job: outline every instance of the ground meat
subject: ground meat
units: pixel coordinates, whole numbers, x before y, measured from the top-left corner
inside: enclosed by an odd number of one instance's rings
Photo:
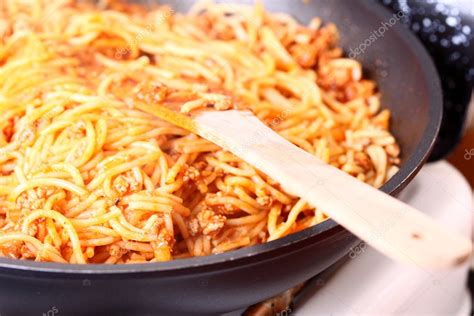
[[[6,142],[10,142],[12,138],[15,131],[15,125],[14,118],[10,118],[7,123],[3,130],[3,132],[4,138]]]
[[[368,155],[362,152],[358,152],[356,153],[355,154],[354,159],[357,164],[358,165],[366,171],[368,171],[373,169],[373,165],[371,160],[368,156]]]
[[[192,235],[190,236],[195,236],[199,234],[200,230],[200,226],[198,221],[197,218],[193,218],[189,220],[187,224],[189,232]]]
[[[206,235],[208,235],[221,229],[224,225],[226,218],[222,215],[215,214],[212,210],[207,209],[198,213],[197,218],[198,220],[203,233]]]
[[[120,258],[127,253],[128,253],[128,250],[119,246],[114,244],[115,245],[111,245],[108,250],[110,255],[110,256],[118,258]]]
[[[337,31],[334,25],[330,24],[316,31],[302,30],[299,38],[303,38],[307,40],[292,44],[288,49],[291,54],[299,65],[304,68],[311,68],[315,67],[319,64],[320,52],[325,52],[331,49],[335,45],[337,37]]]
[[[214,106],[215,109],[220,111],[223,110],[227,110],[231,108],[232,106],[232,98],[224,95],[214,94],[202,94],[203,99]]]
[[[22,256],[22,253],[24,249],[22,249],[22,242],[18,241],[13,241],[15,242],[6,243],[1,246],[0,249],[3,254],[8,257],[18,259]]]
[[[132,192],[136,192],[141,190],[142,184],[136,179],[132,173],[132,172],[129,171],[125,173],[125,174],[117,176],[113,182],[113,189],[120,195],[118,196],[123,196],[127,194]]]
[[[18,197],[16,201],[17,207],[21,209],[34,210],[43,208],[46,201],[50,196],[54,194],[55,190],[50,188],[36,188],[32,194],[29,194],[26,192],[21,193]]]
[[[225,216],[218,214],[216,214],[213,210],[209,208],[205,208],[198,213],[195,218],[191,219],[188,223],[188,227],[190,231],[191,235],[195,236],[201,233],[205,235],[210,235],[215,233],[219,231],[223,227],[226,220]]]
[[[273,198],[270,196],[260,196],[262,197],[257,197],[256,202],[261,206],[267,208],[271,206],[273,202]]]
[[[139,85],[137,89],[136,96],[137,99],[148,104],[157,104],[163,102],[167,96],[169,91],[167,87],[161,84],[151,82],[147,82]]]
[[[161,246],[165,245],[170,247],[171,248],[172,248],[176,241],[174,237],[166,228],[162,228],[158,234],[158,237],[156,243],[155,241],[155,246]]]
[[[183,179],[185,181],[197,181],[200,177],[200,170],[193,166],[191,166],[187,168],[184,174]]]
[[[114,180],[113,185],[114,190],[121,196],[125,195],[128,191],[129,187],[129,185],[124,176],[120,175]]]
[[[23,209],[30,209],[28,210],[35,209],[40,209],[44,205],[45,201],[44,199],[34,199],[30,198],[28,194],[24,192],[17,198],[16,203],[18,208]]]
[[[301,67],[306,68],[311,68],[315,66],[317,61],[317,49],[315,45],[301,44],[296,44],[291,47],[290,50],[291,55],[295,58],[296,61]]]

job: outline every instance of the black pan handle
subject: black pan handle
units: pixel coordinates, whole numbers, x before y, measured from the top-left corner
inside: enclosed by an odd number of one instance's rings
[[[437,68],[442,85],[444,98],[444,116],[439,134],[430,158],[431,161],[441,159],[451,152],[459,142],[463,134],[468,109],[474,84],[474,5],[472,0],[456,0],[452,1],[434,0],[430,1],[422,0],[379,0],[383,5],[396,12],[402,11],[404,13],[402,21],[421,41],[431,56]]]

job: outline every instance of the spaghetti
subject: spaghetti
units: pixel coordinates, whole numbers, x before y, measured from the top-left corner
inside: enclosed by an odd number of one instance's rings
[[[237,157],[194,134],[144,113],[134,107],[135,103],[159,104],[187,113],[208,107],[223,110],[233,107],[249,109],[286,139],[323,160],[378,188],[398,170],[400,150],[389,130],[390,111],[380,109],[380,97],[373,82],[362,78],[361,65],[356,61],[342,57],[336,28],[331,24],[323,25],[316,17],[305,27],[283,13],[268,13],[258,4],[252,7],[226,4],[199,3],[183,16],[164,6],[148,9],[135,5],[107,2],[97,5],[65,0],[3,0],[0,7],[0,255],[14,258],[67,263],[125,263],[154,262],[219,253],[276,239],[319,223],[327,218],[322,210],[312,208],[304,201],[281,190],[280,185]]]

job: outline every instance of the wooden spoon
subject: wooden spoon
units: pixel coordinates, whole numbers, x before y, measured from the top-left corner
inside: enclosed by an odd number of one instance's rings
[[[321,209],[333,219],[359,238],[390,258],[414,264],[424,268],[442,268],[458,266],[466,262],[472,252],[472,244],[470,240],[443,227],[423,213],[379,190],[358,180],[342,171],[319,160],[315,157],[287,141],[263,123],[250,112],[233,110],[223,111],[206,111],[198,113],[192,118],[158,105],[135,104],[137,108],[197,134],[229,151],[260,170],[281,184],[286,191],[301,198],[310,204]]]

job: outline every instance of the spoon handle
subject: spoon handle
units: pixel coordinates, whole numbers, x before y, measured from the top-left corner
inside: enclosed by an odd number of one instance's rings
[[[319,208],[341,225],[379,251],[394,259],[428,268],[453,267],[466,261],[472,251],[472,243],[454,232],[449,231],[421,212],[383,192],[358,180],[344,172],[319,160],[314,156],[287,141],[265,125],[251,113],[238,111],[213,111],[199,114],[195,119],[201,135],[256,167],[280,183],[286,191],[300,197],[312,205]]]
[[[466,262],[472,252],[471,241],[445,228],[421,212],[381,191],[360,181],[340,170],[319,160],[314,156],[289,142],[265,125],[251,113],[236,110],[222,111],[208,111],[202,112],[191,118],[156,105],[152,106],[140,105],[140,109],[191,131],[231,152],[280,183],[287,192],[300,197],[311,205],[320,209],[341,225],[376,249],[390,258],[417,265],[424,268],[445,268],[457,266]]]

